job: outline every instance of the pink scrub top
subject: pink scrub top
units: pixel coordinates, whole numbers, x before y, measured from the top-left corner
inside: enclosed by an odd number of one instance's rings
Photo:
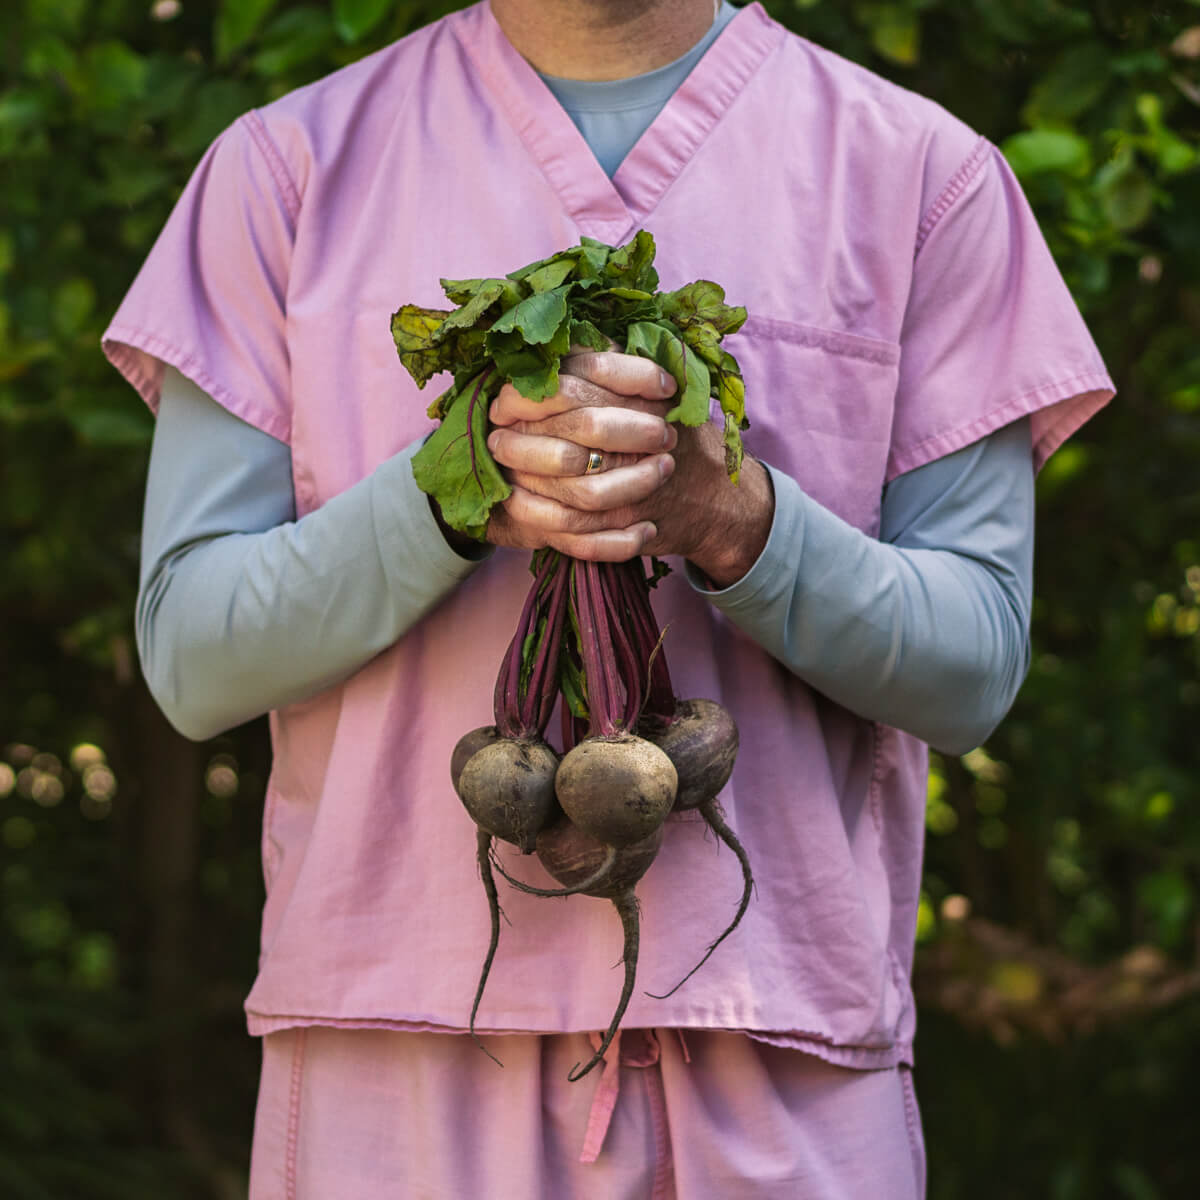
[[[207,153],[105,336],[105,351],[153,408],[168,362],[240,417],[291,446],[298,514],[317,509],[430,428],[424,409],[439,385],[419,394],[395,358],[388,315],[405,302],[445,308],[438,278],[498,275],[591,236],[616,245],[644,227],[655,235],[663,288],[711,277],[752,315],[730,344],[748,380],[749,448],[854,527],[875,534],[884,482],[1031,414],[1037,466],[1113,394],[1107,374],[1016,183],[996,149],[937,106],[788,33],[753,3],[731,22],[610,180],[534,71],[509,45],[486,3],[459,12],[237,121]],[[736,1030],[863,1069],[911,1061],[915,1011],[909,983],[921,873],[927,758],[922,742],[838,707],[781,666],[676,571],[655,594],[678,694],[720,699],[740,722],[742,752],[721,802],[752,860],[758,891],[740,928],[686,985],[665,1001],[644,994],[673,986],[730,918],[743,885],[738,865],[690,814],[669,821],[663,851],[639,887],[643,920],[639,982],[624,1025]],[[466,1023],[488,934],[488,914],[474,859],[474,829],[449,785],[449,753],[463,731],[490,722],[493,679],[530,581],[525,553],[499,550],[402,639],[344,682],[270,716],[275,755],[261,842],[267,886],[259,973],[246,1003],[252,1033],[310,1025],[460,1031]],[[608,902],[579,897],[551,902],[503,890],[507,919],[478,1022],[483,1031],[567,1032],[604,1029],[619,991],[620,926]],[[532,883],[550,885],[535,860],[510,853],[508,867]]]

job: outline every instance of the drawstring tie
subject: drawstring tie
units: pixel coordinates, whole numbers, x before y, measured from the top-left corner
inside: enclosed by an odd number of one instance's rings
[[[618,1031],[602,1057],[602,1074],[591,1105],[580,1162],[587,1164],[597,1160],[609,1127],[619,1094],[621,1066],[643,1068],[657,1065],[660,1059],[660,1044],[655,1031],[643,1030]],[[676,1030],[684,1061],[690,1064],[690,1056],[682,1030]],[[594,1032],[589,1035],[593,1050],[599,1050],[601,1036]]]

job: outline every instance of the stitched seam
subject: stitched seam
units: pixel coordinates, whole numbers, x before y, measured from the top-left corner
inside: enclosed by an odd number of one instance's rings
[[[291,219],[295,223],[298,217],[301,203],[299,192],[292,179],[281,154],[266,128],[265,124],[256,109],[243,115],[241,120],[259,152],[266,163]]]
[[[1027,401],[1036,400],[1041,396],[1062,392],[1062,400],[1073,400],[1077,396],[1084,396],[1089,391],[1105,391],[1105,386],[1088,388],[1088,384],[1109,383],[1107,378],[1091,371],[1068,379],[1062,379],[1055,383],[1046,383],[1005,401],[962,428],[968,432],[988,426],[989,422],[1010,412],[1023,416],[1033,416],[1024,407]],[[959,431],[960,426],[951,426],[945,430],[935,433],[902,451],[893,451],[893,457],[906,461],[919,454],[928,446]],[[1080,392],[1071,390],[1080,387]]]
[[[868,788],[868,803],[876,830],[882,845],[883,827],[880,798],[882,790],[883,762],[883,748],[885,740],[885,727],[874,721],[870,726],[872,741],[872,773]]]
[[[913,1168],[915,1194],[922,1200],[922,1184],[924,1156],[920,1148],[919,1123],[912,1072],[910,1068],[902,1066],[898,1068],[900,1074],[909,1144]]]
[[[838,356],[857,359],[888,366],[895,366],[899,361],[901,353],[899,346],[859,335],[826,330],[763,316],[750,316],[739,332],[749,337],[764,336],[811,348],[821,349]]]
[[[981,137],[967,158],[951,178],[919,224],[914,252],[915,259],[932,231],[963,193],[982,167],[992,144],[987,139]]]
[[[285,1169],[285,1200],[296,1200],[297,1192],[296,1171],[298,1143],[298,1132],[304,1053],[307,1030],[303,1028],[298,1031],[293,1057],[290,1089]]]
[[[655,1164],[651,1200],[669,1200],[672,1192],[671,1183],[673,1176],[673,1155],[666,1120],[666,1101],[662,1075],[661,1058],[644,1075],[649,1098],[655,1145]]]

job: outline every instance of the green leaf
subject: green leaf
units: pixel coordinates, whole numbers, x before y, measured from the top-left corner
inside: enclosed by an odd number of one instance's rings
[[[745,322],[747,314],[745,307],[726,305],[724,289],[712,281],[698,280],[674,292],[666,294],[662,299],[663,314],[674,323],[685,329],[698,322],[707,322],[722,336],[734,332]]]
[[[83,442],[96,446],[119,447],[142,446],[148,445],[151,439],[153,428],[150,418],[135,407],[121,409],[105,408],[70,410],[67,417]]]
[[[420,388],[424,387],[430,377],[454,366],[452,344],[435,344],[434,336],[449,315],[446,311],[427,309],[412,305],[405,305],[391,316],[391,331],[401,362]]]
[[[436,344],[456,330],[465,330],[474,327],[488,310],[499,302],[507,308],[520,302],[519,289],[508,279],[484,279],[471,282],[475,285],[465,303],[456,301],[463,306],[452,312],[432,338]],[[442,281],[444,289],[449,293],[446,283],[456,284],[453,289],[456,295],[464,295],[464,289],[460,286],[463,281]]]
[[[253,37],[264,19],[275,4],[276,0],[221,0],[220,8],[215,22],[214,43],[218,62],[224,64]]]
[[[1092,41],[1066,50],[1035,85],[1022,112],[1022,119],[1031,126],[1052,122],[1070,122],[1090,109],[1103,95],[1110,82],[1110,50],[1101,43]]]
[[[1003,142],[1001,148],[1013,171],[1023,179],[1042,173],[1056,171],[1079,176],[1086,174],[1090,170],[1091,160],[1090,146],[1086,139],[1068,131],[1052,129],[1035,129],[1013,135]]]
[[[864,16],[869,28],[872,45],[879,54],[890,61],[903,66],[914,66],[920,59],[920,24],[917,12],[886,4],[864,6]]]
[[[727,414],[725,420],[723,434],[726,473],[733,484],[738,485],[740,474],[740,468],[744,459],[744,448],[738,422]]]
[[[1155,192],[1152,181],[1138,168],[1132,155],[1118,158],[1097,173],[1095,187],[1104,213],[1114,229],[1126,233],[1141,226],[1154,214]]]
[[[148,73],[148,61],[121,41],[109,40],[89,47],[83,58],[83,71],[89,106],[101,110],[121,110],[144,95]]]
[[[608,351],[611,347],[610,340],[589,320],[572,320],[570,324],[570,332],[569,341],[572,346],[579,346],[598,351]]]
[[[169,115],[169,137],[172,151],[176,154],[189,158],[200,153],[242,113],[254,105],[258,92],[240,80],[215,78],[204,81],[178,110]]]
[[[609,255],[603,269],[603,277],[614,287],[625,287],[648,293],[656,291],[658,284],[658,276],[652,265],[656,250],[653,237],[646,230],[639,230],[629,242]]]
[[[491,333],[519,332],[526,342],[534,345],[550,342],[566,320],[567,312],[566,298],[570,286],[562,286],[547,292],[533,294],[503,314],[492,326]]]
[[[414,477],[419,487],[435,499],[447,524],[462,533],[480,540],[484,539],[489,514],[493,506],[507,498],[512,492],[487,448],[487,410],[502,381],[498,372],[480,373],[459,390],[447,404],[444,420],[413,459]]]
[[[335,45],[336,39],[331,16],[325,9],[309,6],[287,10],[272,22],[263,35],[263,48],[253,57],[252,64],[255,73],[270,79],[274,79],[306,66],[325,55]]]
[[[95,287],[88,278],[80,276],[63,282],[55,291],[53,302],[53,319],[57,331],[64,336],[69,337],[81,332],[95,308],[96,298]]]
[[[333,16],[334,26],[339,36],[347,43],[354,43],[371,31],[382,19],[393,6],[393,0],[333,0]]]
[[[665,322],[637,322],[629,326],[626,339],[626,352],[651,359],[670,372],[676,380],[678,387],[675,406],[666,414],[667,421],[679,421],[688,426],[702,425],[708,418],[711,383],[709,371],[701,357],[687,346],[680,331],[669,323]]]
[[[576,271],[578,264],[578,255],[556,257],[525,276],[523,280],[531,292],[538,293],[551,291],[559,287]]]

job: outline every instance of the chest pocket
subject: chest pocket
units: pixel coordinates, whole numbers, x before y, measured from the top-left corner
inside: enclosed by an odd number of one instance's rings
[[[889,342],[752,315],[739,332],[728,339],[728,348],[738,359],[746,380],[746,407],[751,426],[744,439],[750,452],[796,479],[808,495],[852,525],[873,536],[878,532],[880,503],[890,443],[900,347]]]

